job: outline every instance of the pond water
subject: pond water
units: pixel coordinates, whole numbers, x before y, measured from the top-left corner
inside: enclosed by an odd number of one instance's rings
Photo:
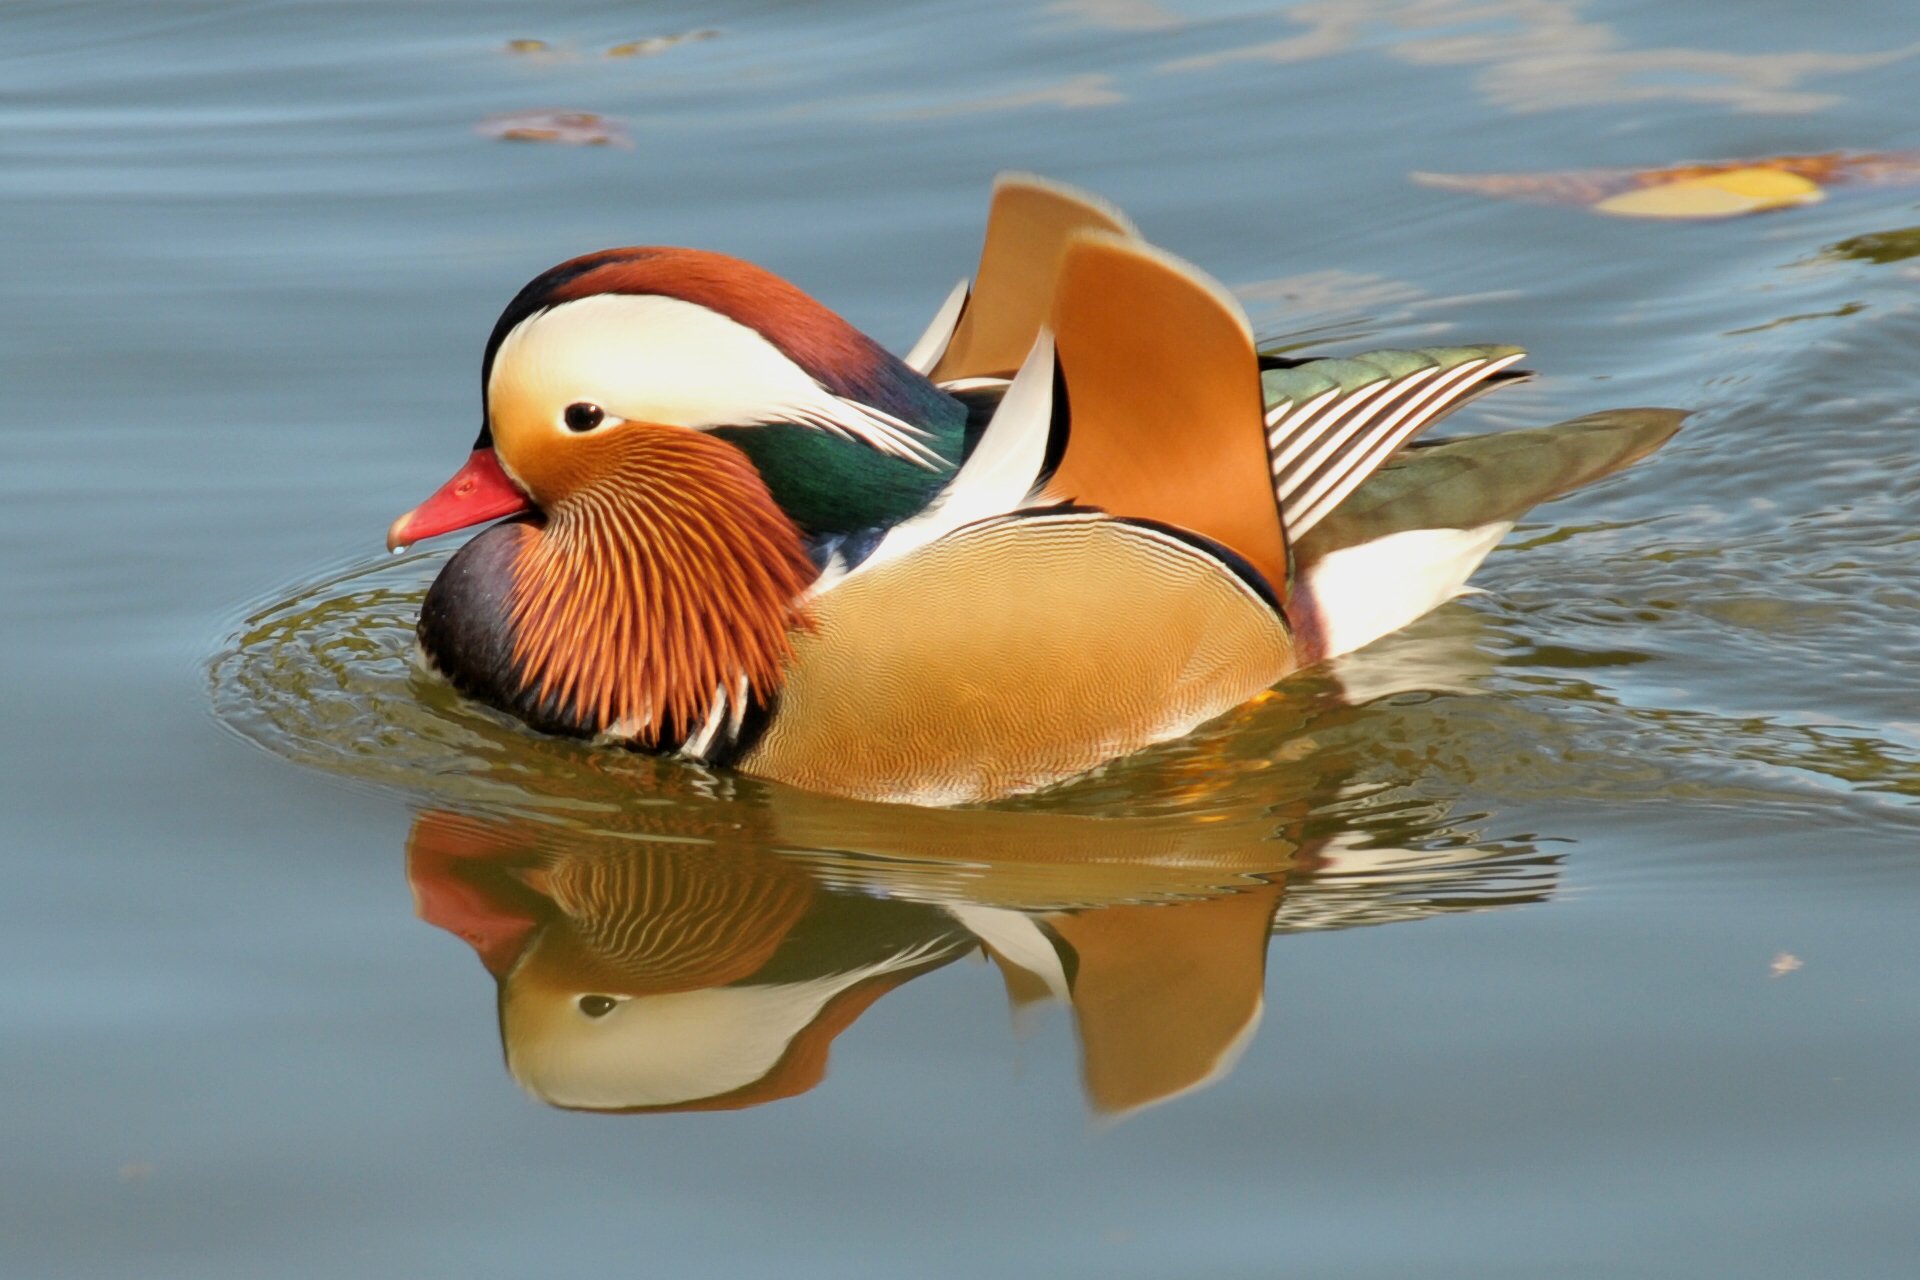
[[[8,927],[0,938],[0,1273],[10,1277],[521,1276],[551,1269],[680,1276],[1911,1276],[1920,1266],[1920,529],[1920,187],[1837,186],[1821,204],[1732,221],[1652,223],[1415,185],[1414,172],[1525,172],[1916,145],[1920,16],[1895,0],[1644,5],[1615,0],[1374,0],[1286,5],[1157,0],[961,4],[12,3],[0,17],[0,216],[8,248],[0,542]],[[482,342],[505,299],[540,268],[606,244],[696,243],[761,261],[900,348],[972,263],[992,174],[1035,169],[1100,191],[1240,294],[1263,338],[1321,349],[1511,340],[1543,375],[1463,413],[1464,428],[1542,423],[1627,403],[1699,410],[1654,460],[1531,516],[1480,572],[1480,593],[1177,744],[991,812],[929,813],[844,803],[536,738],[457,701],[405,665],[409,614],[446,548],[386,559],[382,531],[465,457]],[[607,145],[500,141],[492,117],[541,109],[597,114]],[[615,991],[614,1040],[583,1046],[570,993]]]

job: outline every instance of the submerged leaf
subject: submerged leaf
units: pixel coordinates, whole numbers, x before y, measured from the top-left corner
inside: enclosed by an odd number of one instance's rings
[[[643,38],[614,45],[606,49],[606,56],[620,58],[654,56],[680,44],[707,40],[718,37],[721,32],[711,29],[696,29],[687,32]]]
[[[499,114],[485,118],[476,126],[476,131],[483,136],[505,141],[546,142],[568,145],[609,145],[629,147],[631,142],[622,125],[613,119],[592,112],[547,109]]]

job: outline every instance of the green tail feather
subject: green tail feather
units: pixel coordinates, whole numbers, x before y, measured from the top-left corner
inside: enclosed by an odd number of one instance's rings
[[[1601,479],[1654,452],[1678,430],[1687,412],[1668,409],[1625,409],[1600,412],[1554,426],[1466,437],[1409,448],[1388,462],[1301,540],[1293,551],[1298,564],[1308,564],[1329,553],[1395,533],[1424,528],[1467,528],[1516,519],[1532,507]]]

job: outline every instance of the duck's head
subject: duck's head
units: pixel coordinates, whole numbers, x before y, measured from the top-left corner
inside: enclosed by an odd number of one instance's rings
[[[771,273],[724,255],[686,249],[632,248],[587,255],[547,271],[519,292],[496,322],[483,359],[484,426],[464,467],[428,500],[392,524],[391,549],[509,515],[523,518],[474,539],[444,571],[422,612],[421,637],[430,657],[465,690],[545,727],[587,734],[611,732],[652,742],[685,739],[726,706],[737,721],[751,697],[775,684],[801,596],[814,575],[809,537],[889,524],[923,505],[956,461],[966,411],[831,311]]]
[[[467,464],[425,503],[401,516],[388,530],[391,549],[529,509],[549,514],[583,498],[614,474],[631,427],[688,431],[724,439],[759,464],[777,501],[792,491],[793,518],[810,532],[862,519],[878,525],[911,512],[890,510],[884,490],[906,486],[918,500],[959,461],[950,446],[966,410],[853,326],[791,284],[752,264],[714,252],[644,246],[604,251],[562,263],[528,283],[503,310],[488,341],[482,368],[483,424]],[[820,476],[799,473],[808,463],[854,482],[845,512],[822,509]]]

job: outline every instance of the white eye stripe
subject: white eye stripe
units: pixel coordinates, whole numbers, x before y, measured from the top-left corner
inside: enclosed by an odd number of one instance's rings
[[[948,465],[948,460],[922,442],[928,434],[923,429],[877,409],[847,399],[829,396],[824,404],[790,405],[771,407],[758,418],[760,423],[795,422],[847,439],[860,441],[882,453],[901,458],[929,470],[940,470]]]
[[[564,424],[565,406],[583,401],[600,407],[607,417],[594,431],[620,420],[646,421],[699,429],[790,421],[862,442],[884,453],[936,470],[947,463],[921,441],[925,434],[916,426],[873,407],[836,396],[755,330],[701,305],[661,295],[601,294],[556,305],[521,322],[500,345],[489,379],[489,400],[504,411],[510,406]]]

